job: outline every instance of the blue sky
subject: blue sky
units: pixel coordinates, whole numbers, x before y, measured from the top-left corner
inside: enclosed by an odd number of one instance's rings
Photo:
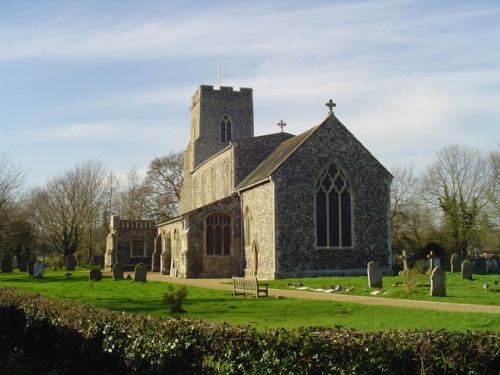
[[[83,161],[98,159],[121,177],[133,168],[143,172],[154,157],[184,149],[188,141],[190,97],[202,83],[217,86],[217,55],[221,56],[221,86],[253,87],[256,136],[280,131],[276,124],[282,119],[288,124],[284,131],[298,134],[320,123],[327,114],[326,102],[331,98],[337,103],[335,114],[386,168],[413,163],[418,171],[424,170],[432,161],[437,151],[450,144],[460,144],[488,151],[498,149],[500,141],[500,2],[494,1],[184,1],[1,0],[0,5],[0,154],[7,152],[12,162],[26,170],[28,186],[43,185],[51,178]]]

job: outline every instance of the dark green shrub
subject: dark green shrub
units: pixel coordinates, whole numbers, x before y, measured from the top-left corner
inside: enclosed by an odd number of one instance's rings
[[[174,314],[181,313],[186,312],[182,307],[183,302],[187,296],[188,292],[184,286],[177,290],[174,290],[172,285],[167,285],[167,291],[164,295],[164,300],[169,307],[170,313]]]
[[[258,332],[249,326],[240,326],[181,318],[159,318],[115,312],[72,301],[56,301],[37,295],[0,287],[0,366],[4,374],[15,368],[17,374],[31,373],[50,374],[190,374],[264,374],[320,374],[500,374],[500,336],[492,332],[405,331],[365,332],[339,328],[334,329],[310,327],[290,331],[275,329]]]

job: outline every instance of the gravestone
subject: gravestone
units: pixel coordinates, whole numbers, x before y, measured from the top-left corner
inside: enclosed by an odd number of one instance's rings
[[[408,262],[408,256],[405,250],[403,250],[402,254],[403,258],[403,262],[404,270],[408,270],[409,269]]]
[[[75,271],[75,258],[73,254],[70,254],[66,256],[66,269],[68,272],[71,271]]]
[[[28,268],[28,260],[26,256],[22,256],[22,255],[18,257],[18,263],[19,271],[22,272],[27,272]]]
[[[101,281],[102,279],[102,272],[99,270],[101,269],[91,269],[93,270],[89,271],[89,281]]]
[[[115,263],[112,270],[113,280],[119,280],[124,278],[124,274],[123,265],[120,263]]]
[[[454,253],[451,257],[450,261],[451,273],[455,273],[460,272],[461,266],[461,256],[456,253]]]
[[[371,261],[373,262],[368,263],[367,274],[368,272],[368,281],[369,287],[374,288],[382,288],[382,271],[378,262]]]
[[[473,266],[471,261],[470,260],[466,260],[462,263],[461,272],[461,278],[463,279],[467,279],[472,280],[473,276]]]
[[[140,263],[135,267],[134,276],[134,281],[136,282],[140,281],[141,282],[146,282],[147,272],[147,267],[144,263]]]
[[[43,278],[44,274],[44,265],[42,261],[36,261],[34,265],[33,273],[33,277],[36,278]]]
[[[2,259],[1,267],[2,269],[2,273],[9,273],[13,271],[13,260],[12,256],[8,255]]]
[[[31,277],[33,277],[34,271],[34,266],[36,262],[35,260],[31,259],[30,259],[27,264],[28,275]]]
[[[438,266],[433,269],[433,270],[430,277],[431,285],[430,295],[432,296],[436,296],[445,297],[446,295],[445,278],[445,274],[442,268],[443,267]]]

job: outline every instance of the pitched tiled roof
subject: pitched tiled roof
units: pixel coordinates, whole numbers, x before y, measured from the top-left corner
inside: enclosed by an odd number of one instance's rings
[[[290,156],[299,148],[301,144],[311,136],[321,125],[319,125],[311,129],[290,139],[285,141],[265,160],[252,172],[236,187],[236,191],[244,189],[264,181]]]

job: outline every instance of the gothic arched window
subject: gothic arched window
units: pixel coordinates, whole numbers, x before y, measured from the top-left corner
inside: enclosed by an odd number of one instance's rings
[[[232,140],[232,122],[230,117],[229,117],[226,113],[221,120],[220,125],[220,138],[221,142],[228,142]]]
[[[205,237],[206,255],[231,255],[231,217],[227,215],[219,213],[208,215],[205,222]]]
[[[323,172],[316,183],[315,190],[316,218],[316,236],[317,246],[323,248],[343,248],[352,246],[352,207],[351,194],[349,182],[345,175],[335,164],[330,164]]]

